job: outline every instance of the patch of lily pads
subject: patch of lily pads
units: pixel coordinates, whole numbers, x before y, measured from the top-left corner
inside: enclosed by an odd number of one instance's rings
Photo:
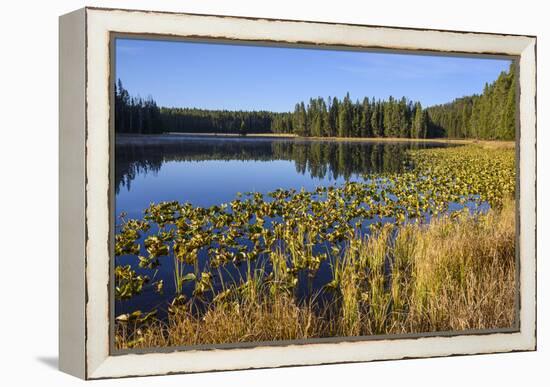
[[[115,299],[128,300],[149,288],[161,294],[164,290],[164,280],[154,280],[159,266],[172,259],[174,263],[174,293],[167,312],[196,299],[203,300],[218,300],[228,294],[231,287],[245,286],[246,280],[236,283],[219,283],[225,281],[220,269],[242,265],[248,266],[259,261],[269,262],[273,252],[284,252],[286,273],[284,285],[292,292],[304,278],[314,278],[324,261],[334,262],[343,256],[351,241],[381,229],[384,224],[393,223],[398,231],[400,226],[410,222],[428,223],[432,217],[456,212],[467,205],[474,212],[486,207],[500,208],[505,198],[514,195],[516,178],[515,173],[515,154],[513,149],[483,147],[475,145],[457,147],[408,151],[403,173],[365,174],[362,181],[348,182],[340,186],[319,187],[313,191],[279,189],[265,195],[255,192],[238,195],[233,201],[205,208],[175,201],[152,204],[145,210],[142,219],[121,219],[115,238]],[[144,322],[153,317],[156,311],[134,312],[117,316],[117,322]],[[322,288],[328,292],[338,285],[333,277]],[[123,256],[132,258],[134,264],[122,265],[117,262]],[[273,280],[274,272],[265,264],[267,281]],[[183,291],[184,286],[192,286],[192,293],[186,296]],[[207,257],[207,264],[199,265],[200,257]]]

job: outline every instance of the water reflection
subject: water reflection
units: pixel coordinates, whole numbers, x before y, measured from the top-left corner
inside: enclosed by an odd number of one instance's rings
[[[432,143],[347,142],[324,140],[304,140],[261,138],[210,138],[186,136],[160,136],[156,137],[117,137],[115,160],[116,198],[115,204],[117,217],[124,212],[130,218],[142,218],[143,210],[151,203],[176,200],[203,207],[232,201],[238,192],[271,192],[279,188],[312,190],[319,185],[337,185],[350,180],[359,180],[364,173],[401,172],[405,163],[407,150],[444,145]],[[173,275],[174,266],[172,261],[166,259],[155,273],[155,279],[164,279],[165,287],[164,295],[159,295],[151,289],[129,301],[117,302],[115,307],[117,314],[139,309],[150,310],[160,307],[175,294]],[[304,281],[311,289],[298,289],[298,293],[307,295],[324,284],[331,275],[328,263],[323,263],[313,281]],[[135,267],[135,257],[123,256],[117,258],[117,265],[129,264]],[[244,275],[245,267],[233,267],[228,274],[234,278]],[[202,252],[199,259],[201,267],[207,264],[207,256]],[[193,290],[189,286],[183,290],[189,296]],[[151,274],[145,271],[136,268],[138,273]]]
[[[238,160],[242,161],[269,162],[281,160],[294,162],[295,172],[310,178],[333,180],[348,180],[354,176],[372,172],[398,172],[402,170],[406,150],[438,146],[445,144],[409,142],[396,143],[380,142],[352,142],[321,140],[304,140],[257,138],[204,138],[188,136],[179,136],[172,138],[117,138],[115,176],[116,194],[124,187],[130,192],[133,180],[139,175],[155,175],[160,171],[163,165],[169,162],[185,163],[190,162]],[[237,191],[247,190],[242,187],[237,187]],[[150,192],[154,196],[156,192]]]

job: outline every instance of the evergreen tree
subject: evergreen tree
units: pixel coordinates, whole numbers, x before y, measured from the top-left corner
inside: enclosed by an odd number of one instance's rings
[[[293,125],[295,129],[295,133],[301,136],[308,136],[309,134],[307,123],[307,114],[304,102],[296,104],[294,116],[294,120]]]
[[[516,87],[512,84],[509,88],[506,98],[505,111],[503,115],[503,119],[501,125],[502,128],[501,139],[507,139],[509,140],[514,138],[515,133],[516,119],[515,114],[516,108]]]
[[[329,136],[330,134],[329,118],[328,114],[327,105],[324,100],[323,98],[319,98],[320,117],[321,127],[321,136]]]
[[[459,98],[449,103],[428,108],[430,120],[430,131],[436,136],[443,136],[451,138],[468,138],[514,140],[515,130],[516,98],[515,91],[516,87],[515,66],[512,64],[507,72],[502,72],[494,83],[486,83],[482,94]]]
[[[335,96],[330,104],[328,117],[329,125],[329,136],[335,137],[338,133],[338,129],[339,107],[339,102],[338,100]]]
[[[380,101],[377,101],[373,110],[373,113],[371,117],[371,124],[374,137],[384,137],[385,133],[384,128],[384,116],[382,106]]]
[[[350,135],[352,137],[361,137],[361,125],[362,109],[362,105],[358,102],[360,101],[356,101],[352,106],[352,126],[351,124],[352,129]]]
[[[361,128],[360,137],[373,137],[373,132],[371,124],[371,114],[372,114],[369,100],[366,96],[363,101],[361,115],[361,119],[360,126]]]
[[[342,105],[339,109],[338,120],[338,137],[349,137],[351,125],[352,125],[352,106],[350,98],[348,92],[342,103]]]
[[[421,102],[416,102],[415,106],[414,107],[414,117],[413,121],[411,134],[413,138],[423,138],[422,134],[422,129],[423,121],[424,117],[422,107],[420,103]]]
[[[248,133],[247,132],[245,121],[244,119],[241,119],[240,128],[239,134],[243,136],[244,136]]]
[[[396,131],[399,137],[406,138],[410,138],[410,117],[411,115],[409,111],[409,106],[405,97],[402,97],[397,106],[397,112],[398,110],[397,117],[398,122]]]
[[[399,106],[395,99],[390,95],[388,102],[384,104],[384,108],[383,112],[384,116],[384,133],[386,137],[399,137],[400,131],[400,123],[401,119],[400,117]]]

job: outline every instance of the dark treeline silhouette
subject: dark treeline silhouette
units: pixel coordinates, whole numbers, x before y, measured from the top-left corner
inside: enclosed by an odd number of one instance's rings
[[[343,99],[331,98],[325,99],[321,97],[311,99],[307,105],[303,102],[297,103],[293,112],[280,114],[274,117],[271,128],[274,133],[293,133],[301,136],[328,137],[389,137],[412,138],[425,138],[436,137],[439,133],[430,131],[428,115],[419,102],[413,102],[404,97],[397,99],[390,96],[387,101],[365,98],[361,101],[352,101],[348,93]]]
[[[155,103],[151,96],[144,100],[140,97],[132,97],[123,86],[119,79],[115,86],[115,131],[121,133],[148,134],[162,133],[165,131],[161,116],[160,108]]]
[[[502,72],[496,81],[490,84],[486,83],[482,94],[459,98],[450,103],[429,107],[428,112],[432,126],[450,138],[472,138],[502,140],[513,140],[515,136],[516,88],[515,65],[511,64],[508,72]]]
[[[116,193],[123,187],[130,189],[131,183],[138,174],[159,172],[164,162],[179,161],[236,160],[268,161],[279,160],[293,161],[297,172],[317,178],[348,179],[355,174],[390,172],[400,172],[404,167],[407,150],[434,146],[428,143],[380,143],[316,141],[272,139],[259,139],[247,140],[183,138],[179,140],[153,142],[133,141],[117,144],[115,152],[116,156],[115,171]]]
[[[368,97],[353,102],[348,93],[344,98],[311,98],[308,103],[302,102],[297,103],[293,112],[207,110],[192,108],[159,108],[152,98],[144,99],[131,97],[119,79],[115,89],[115,127],[117,132],[124,133],[149,134],[166,132],[238,134],[257,133],[273,133],[294,134],[307,137],[380,137],[415,138],[467,138],[511,140],[515,136],[515,71],[513,63],[508,72],[502,72],[496,81],[486,85],[482,94],[459,98],[449,103],[425,108],[418,102],[414,102],[404,97],[397,99],[390,96],[387,101]]]
[[[191,108],[166,108],[162,107],[161,112],[165,132],[202,133],[245,134],[248,132],[261,133],[266,133],[271,132],[272,120],[280,113],[276,113],[265,111],[239,111],[217,110],[210,110]]]

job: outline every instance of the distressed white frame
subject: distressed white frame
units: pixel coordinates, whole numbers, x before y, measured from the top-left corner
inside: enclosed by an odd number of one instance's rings
[[[536,349],[536,193],[536,38],[528,36],[458,32],[291,21],[152,12],[85,8],[60,17],[60,312],[60,369],[85,379],[256,368],[423,357],[502,352]],[[520,131],[519,146],[520,190],[519,207],[520,215],[520,327],[519,332],[395,339],[279,346],[111,355],[109,328],[109,259],[110,217],[109,213],[110,113],[110,36],[112,32],[122,33],[153,34],[176,37],[200,37],[251,41],[351,46],[480,54],[519,55],[520,77]]]

